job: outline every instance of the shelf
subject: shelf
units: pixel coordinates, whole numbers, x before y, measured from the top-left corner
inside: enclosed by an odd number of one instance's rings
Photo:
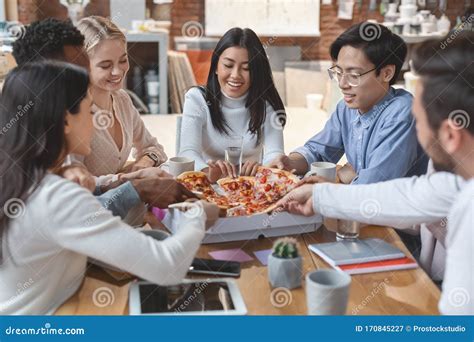
[[[427,40],[435,39],[439,39],[445,36],[438,33],[431,33],[433,34],[429,34],[409,35],[400,35],[401,38],[408,44],[414,44],[421,43]]]
[[[169,36],[168,32],[139,33],[129,32],[125,34],[128,43],[158,43],[158,55],[159,77],[160,88],[159,91],[159,114],[168,114],[168,56],[167,54],[169,42]]]

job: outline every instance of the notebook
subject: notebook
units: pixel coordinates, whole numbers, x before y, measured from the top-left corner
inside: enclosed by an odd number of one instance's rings
[[[397,270],[418,268],[418,264],[413,259],[406,257],[402,258],[389,260],[378,261],[363,263],[336,266],[336,268],[345,272],[349,274],[356,274],[371,273]]]
[[[342,241],[327,243],[313,244],[309,245],[310,250],[318,255],[331,265],[334,266],[364,263],[384,260],[405,258],[404,253],[397,248],[380,239],[375,238],[371,238],[367,239],[348,241]]]

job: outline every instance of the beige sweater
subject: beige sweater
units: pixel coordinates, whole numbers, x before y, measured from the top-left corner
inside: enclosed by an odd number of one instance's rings
[[[133,148],[133,158],[138,159],[148,152],[155,152],[160,158],[162,163],[168,159],[162,147],[158,142],[156,138],[149,133],[140,117],[129,96],[123,89],[112,93],[113,105],[114,112],[121,125],[123,138],[122,148],[119,150],[115,142],[106,127],[99,129],[101,120],[108,120],[108,118],[100,118],[93,120],[96,128],[93,135],[91,145],[92,153],[86,157],[75,155],[71,155],[71,162],[83,164],[96,178],[96,185],[106,185],[112,181],[115,174],[119,173],[123,168]],[[95,114],[100,109],[94,105],[92,110]]]

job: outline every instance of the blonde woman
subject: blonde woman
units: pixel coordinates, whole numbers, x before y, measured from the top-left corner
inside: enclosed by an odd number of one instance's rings
[[[87,169],[96,177],[96,185],[106,187],[115,179],[114,175],[123,171],[128,157],[133,147],[136,160],[126,171],[134,171],[149,167],[157,166],[166,161],[167,157],[162,147],[146,128],[131,100],[127,93],[122,88],[123,82],[129,69],[126,38],[117,26],[107,18],[96,16],[83,18],[77,26],[85,38],[84,47],[90,59],[90,68],[91,90],[93,101],[92,111],[94,115],[95,132],[92,141],[92,153],[84,158],[72,157],[76,161],[82,162]]]
[[[91,144],[92,153],[85,157],[71,156],[72,163],[84,165],[91,174],[95,175],[96,186],[103,191],[117,185],[117,174],[157,166],[166,161],[167,157],[162,147],[146,128],[129,96],[122,88],[123,82],[129,69],[126,38],[120,29],[109,19],[97,16],[82,18],[77,27],[85,37],[84,46],[90,61],[91,92],[93,100],[92,111],[94,115],[94,123],[95,129]],[[129,211],[125,221],[132,225],[142,225],[146,206],[140,204]],[[136,161],[125,169],[125,165],[132,150]]]

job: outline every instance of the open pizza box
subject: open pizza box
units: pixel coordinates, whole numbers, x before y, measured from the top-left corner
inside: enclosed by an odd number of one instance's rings
[[[311,217],[307,217],[291,214],[287,212],[275,212],[270,214],[264,213],[250,216],[228,217],[218,219],[212,227],[208,229],[202,243],[218,243],[231,241],[248,240],[256,239],[261,236],[266,237],[275,237],[314,232],[322,225],[323,219],[321,215],[315,215]],[[177,229],[180,218],[184,213],[178,210],[170,210],[162,222],[174,233]]]

